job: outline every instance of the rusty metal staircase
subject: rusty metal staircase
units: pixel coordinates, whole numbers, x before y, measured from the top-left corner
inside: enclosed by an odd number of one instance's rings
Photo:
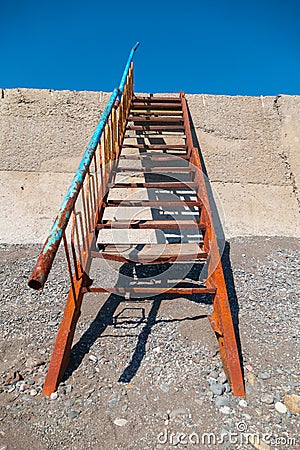
[[[214,312],[208,317],[218,340],[224,369],[231,384],[234,395],[244,396],[245,392],[236,339],[216,235],[204,176],[198,150],[193,144],[186,98],[184,93],[172,96],[153,95],[141,96],[133,94],[133,57],[137,44],[131,51],[119,88],[115,89],[102,116],[72,183],[29,281],[29,285],[35,289],[43,288],[61,240],[64,244],[71,284],[66,306],[43,389],[44,394],[49,395],[55,391],[69,363],[69,356],[84,294],[90,292],[107,292],[126,297],[149,298],[158,295],[210,295]],[[150,267],[150,271],[160,266],[154,278],[140,277],[124,278],[114,286],[96,286],[90,277],[94,259],[113,261],[139,267]],[[190,268],[199,264],[201,276],[196,279],[189,278]]]

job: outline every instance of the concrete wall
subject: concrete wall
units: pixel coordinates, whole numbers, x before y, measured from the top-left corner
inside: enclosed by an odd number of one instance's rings
[[[300,97],[292,96],[266,97],[236,97],[205,95],[187,95],[195,133],[202,151],[206,167],[221,214],[226,237],[249,235],[279,235],[300,237],[299,223],[300,149]],[[42,242],[47,234],[82,155],[109,97],[108,93],[39,90],[31,89],[11,89],[0,91],[0,243],[27,243]]]
[[[292,96],[264,97],[237,97],[206,95],[189,95],[188,101],[196,134],[201,148],[209,177],[216,196],[223,208],[223,223],[226,236],[231,237],[242,235],[267,235],[300,236],[299,222],[300,188],[300,97]]]
[[[27,243],[42,242],[47,235],[83,153],[89,141],[101,114],[111,94],[98,92],[55,91],[28,89],[9,89],[3,91],[0,100],[0,166],[1,170],[0,185],[0,242],[9,243]]]

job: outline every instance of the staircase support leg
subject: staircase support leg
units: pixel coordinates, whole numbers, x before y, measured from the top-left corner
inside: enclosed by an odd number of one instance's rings
[[[220,355],[222,360],[224,371],[229,381],[234,395],[237,396],[245,397],[245,390],[242,370],[236,336],[232,318],[231,310],[226,288],[225,283],[222,283],[223,273],[222,273],[220,281],[213,302],[214,311],[210,318],[210,323],[217,337],[220,351]],[[218,268],[217,267],[216,272],[222,269]]]
[[[82,290],[83,278],[82,278],[73,282],[68,295],[63,317],[58,333],[44,385],[42,393],[49,396],[56,391],[57,387],[63,376],[69,364],[71,348],[77,323],[81,313],[81,307],[83,296]]]

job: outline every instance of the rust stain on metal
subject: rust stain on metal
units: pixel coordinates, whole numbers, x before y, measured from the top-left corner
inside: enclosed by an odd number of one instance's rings
[[[153,295],[162,293],[186,295],[199,294],[210,294],[213,299],[213,312],[209,319],[211,326],[217,337],[225,372],[231,384],[233,394],[237,396],[245,396],[245,391],[237,344],[223,270],[204,176],[198,150],[194,148],[186,99],[182,91],[178,97],[152,97],[139,99],[133,95],[133,67],[132,58],[137,45],[131,52],[119,88],[115,89],[105,110],[104,118],[95,132],[77,171],[47,240],[44,245],[29,281],[29,286],[35,289],[42,289],[45,283],[62,239],[63,239],[71,284],[64,313],[51,359],[43,390],[44,395],[51,395],[56,389],[68,366],[71,348],[84,294],[88,292],[112,292],[124,295],[128,293],[139,294],[148,293]],[[125,187],[128,193],[126,205],[130,206],[129,199],[136,188],[182,188],[192,190],[197,201],[190,201],[190,206],[199,207],[199,220],[195,222],[195,228],[202,230],[204,244],[197,242],[197,250],[193,252],[185,246],[185,253],[178,250],[177,244],[168,244],[166,251],[158,254],[147,252],[138,254],[131,250],[128,255],[112,253],[104,244],[102,254],[94,251],[99,230],[107,225],[103,219],[105,207],[110,205],[107,192],[110,187]],[[154,125],[156,130],[169,128],[170,131],[182,128],[186,139],[185,145],[170,145],[169,150],[175,149],[184,152],[183,159],[189,163],[190,182],[174,182],[114,183],[113,168],[120,155],[128,117],[134,113],[134,120],[143,122],[145,118],[140,119],[147,108],[147,113],[154,113],[148,106],[153,105],[153,110],[161,112],[172,110],[172,121],[155,119],[158,124],[162,121],[166,125]],[[207,259],[208,277],[203,287],[183,287],[175,286],[164,289],[157,287],[134,287],[127,289],[119,286],[109,289],[93,286],[89,275],[92,257],[103,257],[124,262],[132,261],[149,264]],[[166,146],[139,144],[133,148],[164,150]],[[73,213],[71,241],[68,245],[66,228]],[[153,220],[149,228],[158,229],[163,228],[161,221]],[[147,228],[149,220],[142,223],[131,223],[132,228]],[[174,125],[174,107],[180,115],[180,126]],[[81,199],[81,211],[77,207],[77,198]],[[124,228],[121,223],[115,222],[115,228]],[[95,171],[94,175],[90,166],[94,160]],[[136,126],[132,129],[148,128],[152,127]],[[168,224],[172,228],[179,228],[178,225]],[[146,201],[139,201],[143,206]],[[160,170],[154,167],[153,172]],[[177,172],[171,168],[169,172]]]

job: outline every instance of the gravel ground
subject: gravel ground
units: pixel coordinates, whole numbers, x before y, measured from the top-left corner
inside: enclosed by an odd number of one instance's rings
[[[0,327],[0,449],[121,449],[220,448],[296,449],[300,446],[299,430],[300,396],[299,369],[299,241],[291,238],[251,238],[232,239],[227,248],[226,271],[235,322],[238,326],[242,348],[247,394],[246,401],[233,397],[222,370],[217,343],[205,316],[210,310],[210,305],[199,303],[198,298],[165,300],[159,297],[152,301],[120,301],[120,297],[89,294],[85,297],[82,316],[78,325],[72,355],[72,364],[64,381],[50,400],[40,394],[68,289],[68,281],[59,279],[63,264],[60,254],[44,292],[34,292],[25,286],[39,250],[37,246],[0,246],[1,315]]]

